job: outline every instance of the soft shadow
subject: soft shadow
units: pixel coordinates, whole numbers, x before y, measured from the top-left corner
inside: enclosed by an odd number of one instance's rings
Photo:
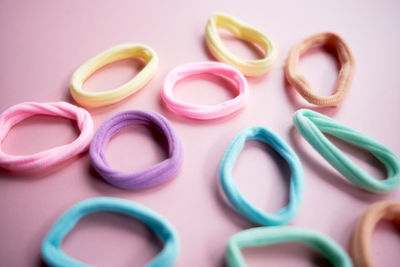
[[[334,170],[321,165],[320,160],[324,160],[323,158],[317,159],[312,158],[300,144],[302,142],[306,142],[297,131],[295,127],[292,126],[289,133],[291,144],[300,158],[302,163],[303,164],[308,166],[310,170],[316,174],[316,176],[320,177],[326,182],[330,185],[333,186],[362,201],[370,203],[371,201],[375,201],[384,199],[388,194],[377,194],[371,193],[360,188],[354,185],[348,181],[341,174]]]

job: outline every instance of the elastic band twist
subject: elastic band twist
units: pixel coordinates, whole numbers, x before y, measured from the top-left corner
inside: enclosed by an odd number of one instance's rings
[[[305,109],[300,109],[294,115],[294,122],[295,126],[300,133],[327,161],[343,175],[347,178],[354,184],[368,191],[376,193],[385,193],[396,189],[400,184],[400,158],[388,148],[363,133],[343,125],[332,119],[319,113]],[[365,149],[372,153],[385,167],[387,171],[387,179],[383,180],[378,180],[360,168],[328,139],[322,132],[327,133],[350,143]]]
[[[34,171],[45,169],[67,160],[84,151],[88,148],[93,134],[93,122],[89,113],[85,110],[65,102],[41,103],[25,102],[13,106],[4,111],[0,116],[0,167],[8,170],[21,172]],[[79,137],[71,143],[53,148],[29,155],[9,155],[2,150],[2,145],[6,137],[13,126],[26,119],[35,115],[46,115],[65,118],[75,120],[80,131]]]
[[[240,20],[226,14],[216,13],[211,16],[208,21],[205,34],[207,46],[214,57],[220,61],[232,65],[240,70],[245,76],[257,76],[263,74],[268,71],[275,60],[277,56],[276,48],[273,42],[264,34],[250,25]],[[237,57],[226,48],[221,39],[218,32],[219,27],[228,30],[236,37],[247,41],[256,43],[263,50],[265,54],[264,58],[257,60],[244,60]]]
[[[149,112],[137,110],[131,110],[118,113],[107,120],[100,126],[93,138],[90,149],[90,155],[93,166],[100,175],[107,181],[115,186],[125,189],[139,189],[154,186],[164,182],[176,175],[182,165],[183,157],[182,145],[178,137],[169,122],[161,115],[155,112]],[[123,128],[137,124],[141,124],[153,128],[162,134],[165,138],[168,144],[168,158],[161,162],[149,168],[136,172],[123,172],[112,169],[109,165],[104,154],[104,149],[110,138]]]
[[[272,226],[285,224],[291,221],[297,214],[300,208],[303,197],[304,189],[304,176],[301,163],[296,154],[279,136],[263,127],[259,126],[244,129],[232,140],[225,152],[220,164],[220,182],[224,193],[231,204],[239,213],[249,220],[260,225]],[[290,201],[288,205],[277,212],[273,214],[264,213],[256,207],[251,204],[242,194],[237,186],[234,182],[232,176],[232,170],[239,154],[243,148],[247,140],[259,140],[268,144],[287,162],[291,170],[290,191]]]
[[[151,79],[157,70],[158,62],[157,54],[150,47],[140,44],[121,44],[113,47],[101,53],[90,59],[79,67],[74,73],[71,80],[70,88],[71,94],[75,101],[84,106],[93,107],[98,107],[111,104],[118,102],[134,93],[144,87]],[[145,67],[133,78],[131,80],[119,87],[114,89],[100,92],[94,92],[84,91],[82,88],[84,82],[95,72],[102,67],[113,62],[129,58],[135,58],[137,57],[142,58],[146,63]]]
[[[117,198],[105,197],[98,197],[85,200],[74,205],[59,218],[48,233],[42,245],[42,252],[43,258],[48,265],[53,266],[86,267],[90,266],[72,258],[64,253],[61,248],[64,237],[68,234],[80,219],[86,215],[97,212],[101,212],[105,211],[119,213],[137,219],[142,222],[152,230],[164,244],[162,251],[158,255],[145,265],[147,267],[168,267],[173,265],[177,258],[179,253],[179,239],[172,225],[162,217],[153,211],[137,203],[127,200]]]

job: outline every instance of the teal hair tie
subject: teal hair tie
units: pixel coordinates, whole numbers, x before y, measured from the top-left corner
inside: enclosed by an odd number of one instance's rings
[[[285,224],[291,221],[297,214],[300,208],[304,191],[304,176],[301,163],[294,151],[276,134],[263,127],[259,126],[244,129],[231,141],[224,155],[220,164],[220,182],[224,193],[231,204],[238,212],[249,220],[260,225],[266,225],[268,226]],[[232,179],[232,170],[239,154],[243,148],[247,140],[258,140],[269,144],[280,156],[286,160],[291,170],[290,193],[290,201],[288,205],[277,212],[272,214],[265,213],[255,207],[246,199],[245,199]]]
[[[300,133],[327,161],[343,175],[348,178],[351,182],[365,190],[376,193],[385,193],[396,189],[400,184],[400,158],[392,151],[363,133],[345,126],[326,116],[310,110],[304,109],[300,109],[294,115],[294,122],[295,126]],[[360,168],[326,138],[322,132],[330,134],[345,141],[370,151],[378,160],[382,162],[387,170],[388,177],[384,180],[377,180]]]
[[[265,246],[273,244],[289,242],[299,242],[307,244],[313,247],[323,254],[335,267],[351,267],[353,266],[350,258],[346,252],[334,241],[330,238],[318,232],[302,228],[290,226],[278,226],[274,227],[259,227],[245,230],[234,235],[229,240],[226,250],[226,260],[229,267],[245,267],[246,265],[245,261],[241,253],[240,249],[244,247],[248,247]]]
[[[85,200],[73,206],[59,218],[47,235],[42,245],[42,254],[46,263],[51,266],[86,267],[90,266],[74,259],[65,254],[61,249],[61,245],[64,238],[80,219],[84,216],[91,213],[102,211],[106,211],[120,213],[138,219],[148,226],[165,244],[161,252],[146,265],[146,267],[163,267],[172,266],[176,260],[179,252],[179,242],[177,234],[171,225],[162,217],[148,208],[131,201],[117,198],[105,197],[98,197]]]

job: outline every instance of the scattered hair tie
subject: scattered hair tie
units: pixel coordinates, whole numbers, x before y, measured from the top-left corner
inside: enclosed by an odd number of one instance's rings
[[[80,66],[74,73],[71,80],[70,88],[71,94],[75,101],[84,106],[93,107],[98,107],[111,104],[118,102],[139,90],[149,82],[155,73],[158,65],[158,58],[156,53],[150,47],[139,44],[122,44],[113,47],[101,53],[90,59]],[[146,65],[136,76],[126,83],[119,87],[111,90],[100,92],[92,92],[82,90],[83,83],[87,80],[89,76],[102,67],[110,63],[124,59],[139,57],[146,61]]]
[[[161,267],[172,266],[178,257],[179,251],[179,239],[172,225],[161,216],[153,211],[135,202],[119,198],[105,197],[97,197],[84,200],[74,205],[59,218],[48,233],[42,245],[42,253],[44,261],[51,266],[87,267],[90,266],[68,256],[60,249],[64,238],[72,229],[80,219],[84,216],[92,213],[105,211],[123,214],[139,220],[148,226],[160,239],[165,245],[161,252],[146,265],[146,267]]]
[[[365,190],[376,193],[385,193],[396,189],[400,184],[400,159],[396,154],[386,147],[363,133],[343,125],[332,119],[319,113],[305,109],[300,109],[294,115],[294,122],[295,126],[300,133],[328,162],[351,182]],[[361,169],[332,143],[326,138],[322,132],[327,133],[357,146],[365,149],[372,153],[377,159],[383,163],[387,170],[388,177],[384,180],[379,180],[375,179],[365,171]]]
[[[244,22],[226,14],[217,13],[210,16],[208,21],[205,34],[207,46],[214,57],[220,61],[232,65],[241,71],[245,76],[257,76],[267,72],[277,57],[276,49],[274,44],[265,34]],[[257,60],[244,60],[237,57],[226,48],[221,39],[218,33],[218,27],[224,28],[232,33],[236,37],[247,41],[256,43],[260,47],[262,48],[265,54],[264,58]]]
[[[335,267],[352,267],[352,263],[350,258],[346,252],[333,240],[327,236],[315,231],[293,226],[276,226],[274,227],[260,227],[248,229],[233,235],[229,241],[226,250],[226,260],[229,267],[243,267],[247,266],[241,253],[240,249],[244,247],[250,247],[267,246],[273,244],[291,242],[300,242],[312,246],[325,256]]]
[[[377,223],[381,220],[388,220],[399,224],[400,218],[400,202],[380,202],[371,205],[367,209],[359,219],[356,226],[353,237],[352,248],[352,254],[355,267],[373,267],[374,265],[371,257],[369,252],[370,248],[371,235]]]
[[[263,127],[259,126],[244,129],[231,141],[221,161],[219,170],[220,176],[220,182],[224,193],[231,204],[239,213],[249,220],[260,225],[272,226],[285,224],[291,221],[297,214],[300,208],[304,191],[304,176],[301,163],[294,151],[276,134]],[[273,214],[264,213],[256,207],[251,204],[241,193],[237,186],[232,179],[232,170],[238,156],[247,140],[258,140],[269,144],[281,157],[285,159],[289,166],[291,171],[290,194],[290,201],[288,205],[277,212]]]
[[[0,167],[12,171],[24,172],[31,171],[38,171],[50,167],[67,160],[84,151],[88,148],[93,134],[93,122],[89,113],[83,109],[65,102],[40,103],[30,102],[25,102],[13,106],[4,111],[0,116]],[[81,132],[78,138],[69,144],[63,145],[39,152],[29,155],[10,155],[2,151],[2,144],[12,127],[24,120],[35,115],[46,115],[65,118],[75,120],[79,129]]]
[[[293,47],[289,54],[285,70],[286,77],[289,83],[310,103],[322,106],[335,106],[339,105],[345,97],[354,75],[355,69],[355,61],[349,46],[347,44],[340,36],[334,33],[326,32],[322,33],[316,34],[309,37]],[[300,56],[313,46],[323,46],[328,45],[332,47],[337,51],[339,63],[341,65],[335,88],[334,94],[330,96],[319,96],[313,92],[309,83],[304,77],[298,73],[298,64]]]
[[[183,156],[182,145],[178,137],[169,122],[161,115],[155,112],[149,112],[137,110],[131,110],[118,113],[107,120],[100,126],[93,138],[90,148],[90,155],[93,166],[96,170],[106,181],[115,186],[125,189],[139,189],[154,186],[163,183],[177,174],[183,162]],[[153,128],[161,133],[165,137],[168,144],[168,150],[169,158],[149,168],[136,172],[123,172],[112,169],[109,165],[104,154],[104,148],[110,138],[123,128],[136,124],[141,124]]]
[[[249,95],[247,82],[243,75],[236,69],[226,64],[215,62],[202,62],[198,63],[195,63],[178,66],[171,71],[166,77],[162,91],[162,97],[167,106],[173,111],[186,117],[202,120],[214,119],[222,117],[232,113],[242,108],[245,104]],[[186,103],[178,100],[174,97],[172,92],[173,88],[178,81],[192,75],[200,74],[207,73],[224,76],[232,80],[237,86],[239,94],[234,98],[216,105],[210,106]]]

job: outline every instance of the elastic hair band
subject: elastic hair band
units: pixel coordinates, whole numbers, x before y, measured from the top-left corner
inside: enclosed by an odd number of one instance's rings
[[[319,232],[298,227],[290,226],[276,226],[274,227],[261,227],[253,228],[234,234],[229,241],[226,250],[226,260],[229,267],[243,267],[247,266],[241,253],[240,249],[246,247],[250,247],[267,246],[273,244],[292,242],[300,242],[312,246],[325,256],[335,267],[352,267],[352,263],[350,258],[348,255],[335,241]],[[269,264],[265,264],[266,267]]]
[[[243,75],[236,69],[226,64],[215,62],[202,62],[200,63],[186,64],[173,69],[166,77],[162,91],[162,97],[167,106],[173,111],[186,117],[202,120],[213,119],[222,117],[232,113],[242,108],[245,104],[249,95],[247,82]],[[236,84],[239,94],[234,98],[216,105],[211,106],[186,103],[178,100],[173,95],[172,90],[176,83],[184,78],[203,73],[207,73],[224,76],[232,80]]]
[[[369,252],[370,248],[371,235],[377,223],[381,220],[386,220],[391,221],[398,224],[400,221],[400,202],[380,202],[371,205],[367,209],[359,219],[356,226],[353,237],[352,248],[352,252],[353,260],[355,267],[373,267],[374,265],[371,257]]]
[[[205,34],[207,46],[214,57],[220,61],[232,65],[241,71],[245,76],[257,76],[263,74],[268,71],[275,60],[277,56],[276,48],[273,42],[264,34],[250,25],[244,22],[226,14],[217,13],[210,16],[208,21]],[[237,38],[256,43],[261,48],[262,48],[265,54],[264,58],[257,60],[244,60],[237,57],[226,48],[221,39],[218,32],[219,27],[228,30]]]
[[[29,102],[25,102],[13,106],[4,111],[0,116],[0,167],[12,171],[22,172],[37,171],[48,168],[65,161],[86,150],[90,143],[93,133],[93,122],[89,113],[83,109],[65,102],[39,103]],[[63,145],[39,152],[29,155],[9,155],[2,150],[2,145],[12,127],[24,120],[35,115],[46,115],[65,118],[75,120],[80,132],[79,137],[69,144]]]
[[[295,126],[300,133],[328,162],[351,182],[365,190],[376,193],[385,193],[396,189],[400,184],[400,159],[396,154],[386,147],[363,133],[343,125],[332,119],[319,113],[305,109],[300,109],[294,115],[294,122]],[[328,139],[322,133],[327,133],[345,141],[367,150],[373,154],[386,168],[388,177],[384,180],[378,180],[374,178],[369,174],[360,168]]]
[[[309,37],[293,47],[289,54],[285,70],[286,77],[289,83],[310,103],[322,106],[336,106],[340,104],[347,94],[350,85],[353,79],[355,68],[355,61],[349,46],[347,44],[340,36],[334,33],[325,32],[323,33],[316,34]],[[333,47],[337,52],[340,69],[333,96],[320,96],[313,92],[310,85],[304,76],[300,75],[298,69],[299,59],[301,55],[314,46],[325,46],[328,45]]]
[[[70,87],[71,94],[75,101],[84,106],[93,107],[98,107],[111,104],[118,102],[139,90],[149,82],[157,70],[158,62],[157,54],[150,47],[140,44],[122,44],[113,47],[103,52],[88,60],[75,71],[72,77]],[[96,92],[84,91],[82,88],[83,84],[92,74],[105,65],[124,59],[137,57],[142,58],[146,63],[145,67],[132,79],[118,88],[100,92]]]
[[[93,166],[100,175],[109,183],[117,187],[125,189],[139,189],[154,186],[164,182],[176,175],[182,165],[183,157],[182,145],[178,137],[169,122],[161,115],[155,112],[149,112],[137,110],[131,110],[118,113],[105,121],[98,129],[93,138],[90,148],[90,155]],[[123,172],[112,169],[108,163],[104,154],[104,149],[110,138],[122,129],[128,126],[138,124],[153,128],[162,134],[165,138],[168,144],[168,158],[161,162],[149,168],[136,172]]]
[[[302,166],[295,152],[276,134],[264,127],[259,126],[244,129],[231,141],[221,161],[219,170],[220,178],[220,182],[224,193],[231,204],[242,216],[255,223],[261,225],[272,226],[285,224],[291,221],[297,214],[300,208],[303,197],[304,189],[304,176]],[[264,213],[256,207],[251,204],[242,194],[233,180],[232,175],[232,170],[239,154],[243,148],[247,140],[259,140],[269,145],[284,159],[285,159],[291,170],[290,192],[290,201],[288,205],[277,212],[273,214]]]
[[[165,245],[160,253],[148,263],[144,266],[149,267],[165,267],[172,266],[178,257],[179,251],[179,240],[177,234],[171,224],[158,214],[151,210],[135,202],[119,198],[105,197],[97,197],[88,199],[77,203],[64,213],[56,222],[48,233],[42,244],[42,254],[43,258],[48,265],[53,266],[86,267],[90,266],[72,258],[64,253],[61,248],[64,237],[68,234],[80,219],[86,215],[97,212],[113,212],[123,214],[139,220],[152,230]]]

